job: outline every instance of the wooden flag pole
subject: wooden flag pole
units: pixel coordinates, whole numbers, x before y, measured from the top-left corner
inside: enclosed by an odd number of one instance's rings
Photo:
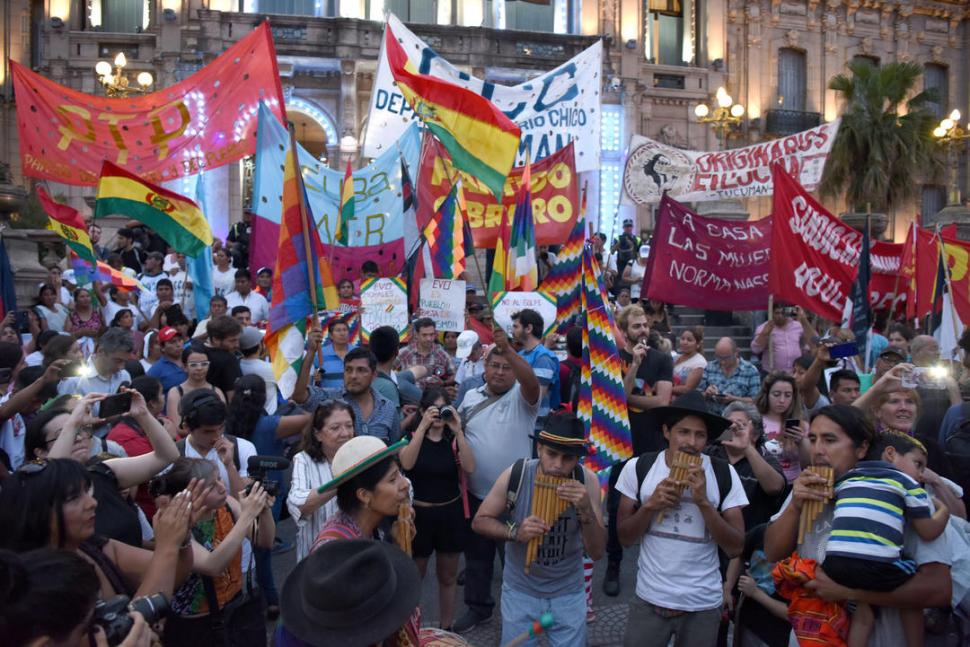
[[[765,369],[771,372],[770,366],[773,364],[773,352],[771,336],[771,332],[769,332],[766,350],[766,363]],[[768,321],[773,321],[773,309],[774,305],[773,294],[769,294],[768,305]]]
[[[310,263],[313,257],[310,242],[310,223],[305,202],[305,191],[302,176],[302,171],[298,163],[298,152],[294,126],[292,122],[288,122],[288,128],[290,137],[291,155],[296,156],[297,163],[295,171],[298,191],[298,200],[301,222],[303,229],[303,240],[308,280],[310,300],[313,312],[312,316],[316,327],[322,329],[319,316],[319,309],[316,297],[316,279]],[[323,354],[322,356],[322,345],[318,350],[318,359],[322,370]]]

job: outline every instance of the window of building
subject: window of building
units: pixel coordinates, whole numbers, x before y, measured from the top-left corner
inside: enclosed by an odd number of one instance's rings
[[[599,221],[597,229],[601,231],[613,230],[609,225],[617,216],[619,205],[623,171],[623,105],[607,104],[602,106],[601,117],[601,158],[599,196]]]
[[[946,66],[937,64],[926,64],[924,68],[923,81],[925,90],[935,90],[937,95],[937,101],[928,103],[928,108],[934,113],[936,117],[941,119],[946,114],[948,114],[949,99],[948,92],[948,69]]]
[[[862,63],[870,65],[872,67],[880,67],[880,60],[878,57],[867,55],[855,55],[852,59],[852,63]]]
[[[114,33],[139,33],[150,26],[152,3],[147,0],[91,0],[88,9],[88,21],[91,27],[100,27],[102,31]]]
[[[945,187],[940,185],[925,185],[922,190],[921,201],[921,212],[924,224],[930,218],[936,214],[946,206],[947,200],[947,192]]]
[[[392,13],[405,22],[435,24],[440,12],[447,9],[448,19],[445,25],[450,23],[451,0],[382,0],[370,0],[370,19],[383,21],[385,13]],[[380,8],[376,13],[375,8]]]
[[[241,0],[244,12],[284,15],[297,15],[327,17],[336,16],[342,4],[344,10],[358,11],[359,7],[359,0],[345,0],[341,3],[340,0]],[[363,17],[363,14],[356,14],[352,17]]]
[[[696,61],[695,43],[696,23],[697,17],[696,0],[646,0],[644,8],[646,17],[644,38],[646,59],[652,63],[667,65],[691,65]]]
[[[778,63],[778,69],[777,104],[780,109],[796,111],[805,111],[806,107],[807,84],[806,67],[806,57],[803,51],[791,48],[784,48],[779,50]]]
[[[524,0],[486,0],[487,26],[503,29],[558,33],[579,33],[579,21],[583,0],[546,0],[542,2],[531,2]]]

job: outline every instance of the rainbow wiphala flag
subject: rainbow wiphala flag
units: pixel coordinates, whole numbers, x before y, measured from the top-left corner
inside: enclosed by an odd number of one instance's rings
[[[561,334],[572,324],[574,319],[581,311],[582,255],[586,240],[586,221],[582,211],[577,218],[567,240],[558,253],[556,262],[542,282],[542,289],[557,301],[557,332]]]
[[[587,427],[591,449],[586,461],[587,465],[599,474],[601,483],[605,485],[610,467],[616,462],[632,457],[633,449],[619,354],[613,336],[613,318],[600,276],[600,269],[590,249],[587,245],[582,254],[581,310],[586,315],[583,327],[583,361],[577,414]]]

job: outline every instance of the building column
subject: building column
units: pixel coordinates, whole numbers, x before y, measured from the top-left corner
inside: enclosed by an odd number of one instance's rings
[[[341,62],[341,92],[339,121],[340,125],[339,135],[341,139],[340,151],[341,155],[340,168],[344,168],[349,160],[353,159],[356,155],[360,145],[357,139],[359,123],[357,105],[357,87],[356,60],[344,58]],[[351,151],[349,146],[345,146],[343,142],[348,141],[352,137],[356,143],[356,150]]]

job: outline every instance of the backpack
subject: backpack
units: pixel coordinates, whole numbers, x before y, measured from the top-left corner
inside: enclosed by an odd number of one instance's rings
[[[509,514],[513,510],[522,484],[524,472],[524,463],[526,459],[520,457],[512,466],[506,494],[506,510]],[[578,462],[573,471],[572,478],[582,483],[585,483],[585,472],[583,466]]]
[[[241,468],[238,441],[237,437],[231,434],[225,433],[224,437],[232,441],[233,445],[233,462],[238,472]],[[186,456],[186,440],[184,438],[176,442],[180,457],[181,456]]]
[[[943,449],[952,469],[954,480],[966,491],[970,485],[970,419],[965,419],[945,440]]]
[[[708,455],[711,461],[719,493],[718,512],[731,489],[732,481],[730,466],[728,462],[720,458]],[[657,458],[664,452],[647,452],[636,458],[637,494],[641,490],[646,477]],[[639,500],[636,504],[636,508],[641,507]]]

